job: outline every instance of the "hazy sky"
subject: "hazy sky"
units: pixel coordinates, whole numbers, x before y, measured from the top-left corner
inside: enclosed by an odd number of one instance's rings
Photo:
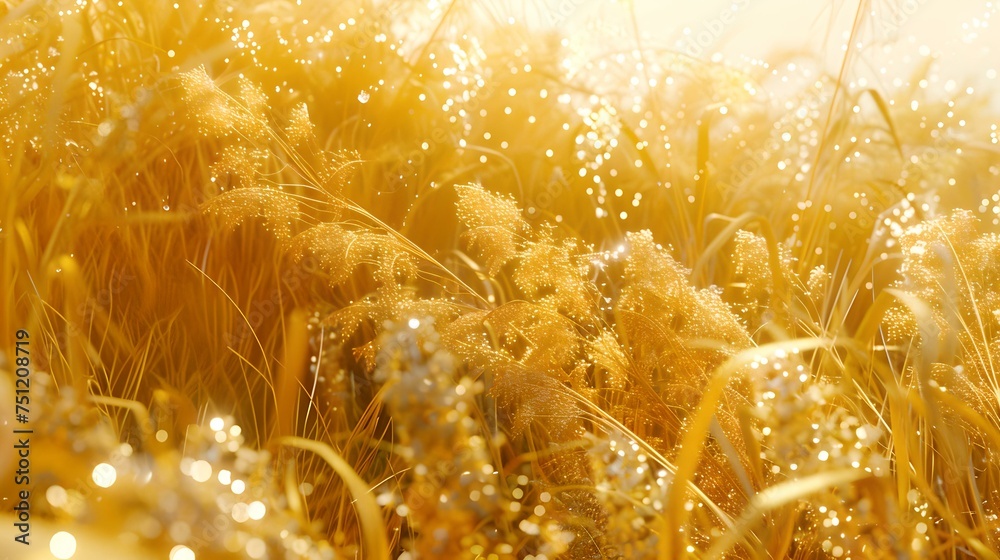
[[[776,49],[806,49],[827,54],[827,65],[836,66],[840,60],[840,47],[857,11],[858,1],[824,0],[706,0],[692,1],[664,0],[634,0],[640,26],[653,40],[676,46],[679,39],[684,47],[706,57],[717,50],[729,58],[741,55],[764,58]],[[985,78],[987,70],[1000,68],[1000,33],[989,25],[1000,9],[1000,2],[980,0],[874,0],[867,5],[876,13],[867,19],[860,35],[866,44],[865,57],[869,64],[895,66],[901,71],[911,69],[923,47],[939,60],[941,80],[953,79],[960,80]]]
[[[842,48],[857,12],[859,0],[537,0],[546,9],[550,25],[570,26],[589,17],[598,17],[605,26],[620,26],[622,32],[632,36],[626,1],[634,3],[638,24],[649,46],[678,49],[706,59],[718,51],[729,61],[745,57],[766,59],[778,49],[822,53],[828,73],[836,73],[842,56]],[[937,60],[928,93],[934,94],[950,80],[963,89],[969,85],[994,90],[992,77],[1000,67],[1000,33],[988,26],[999,15],[1000,0],[872,0],[866,4],[874,14],[866,18],[860,33],[863,42],[862,59],[854,68],[890,91],[893,78],[907,78],[927,53]]]

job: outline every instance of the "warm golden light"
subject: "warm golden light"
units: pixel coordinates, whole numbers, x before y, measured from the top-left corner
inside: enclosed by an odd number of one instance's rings
[[[249,559],[948,558],[1000,558],[1000,114],[995,1],[633,0],[430,0],[0,1],[0,322],[0,516],[13,535],[0,543],[0,557]]]

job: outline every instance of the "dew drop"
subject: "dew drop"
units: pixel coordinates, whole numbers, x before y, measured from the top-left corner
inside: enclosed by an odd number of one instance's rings
[[[169,560],[195,560],[195,554],[191,549],[183,545],[176,545],[171,550],[169,554]]]
[[[113,485],[117,477],[117,473],[113,466],[107,463],[101,463],[94,468],[92,472],[92,479],[97,485],[103,488],[108,488]]]
[[[50,551],[54,557],[64,560],[72,558],[76,551],[77,545],[75,537],[71,534],[65,531],[61,531],[54,534],[50,541]]]

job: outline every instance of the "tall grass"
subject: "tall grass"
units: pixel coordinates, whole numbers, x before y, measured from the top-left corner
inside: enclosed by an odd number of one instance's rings
[[[768,64],[702,60],[644,44],[629,4],[601,7],[601,24],[542,30],[528,23],[543,6],[478,1],[206,2],[201,4],[146,1],[122,4],[43,1],[0,6],[0,167],[5,340],[24,328],[33,335],[33,549],[43,551],[56,530],[75,535],[78,559],[96,557],[115,543],[133,558],[383,558],[738,558],[997,557],[1000,534],[996,446],[1000,441],[1000,286],[995,117],[982,93],[939,100],[918,87],[859,86],[857,43],[883,6],[861,1],[841,68],[832,74],[803,52],[775,56]],[[14,386],[9,352],[0,389]],[[13,477],[2,478],[3,496],[14,495]],[[909,81],[916,85],[933,71],[922,66]],[[600,49],[580,45],[606,35]],[[23,553],[7,539],[0,551]]]

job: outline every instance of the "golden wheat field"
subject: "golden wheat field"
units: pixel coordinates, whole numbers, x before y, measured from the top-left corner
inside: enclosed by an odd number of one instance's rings
[[[683,2],[635,0],[0,0],[0,487],[0,559],[26,559],[695,559],[1000,558],[1000,93],[995,91],[1000,48],[990,24],[999,7],[994,1],[870,0]]]

